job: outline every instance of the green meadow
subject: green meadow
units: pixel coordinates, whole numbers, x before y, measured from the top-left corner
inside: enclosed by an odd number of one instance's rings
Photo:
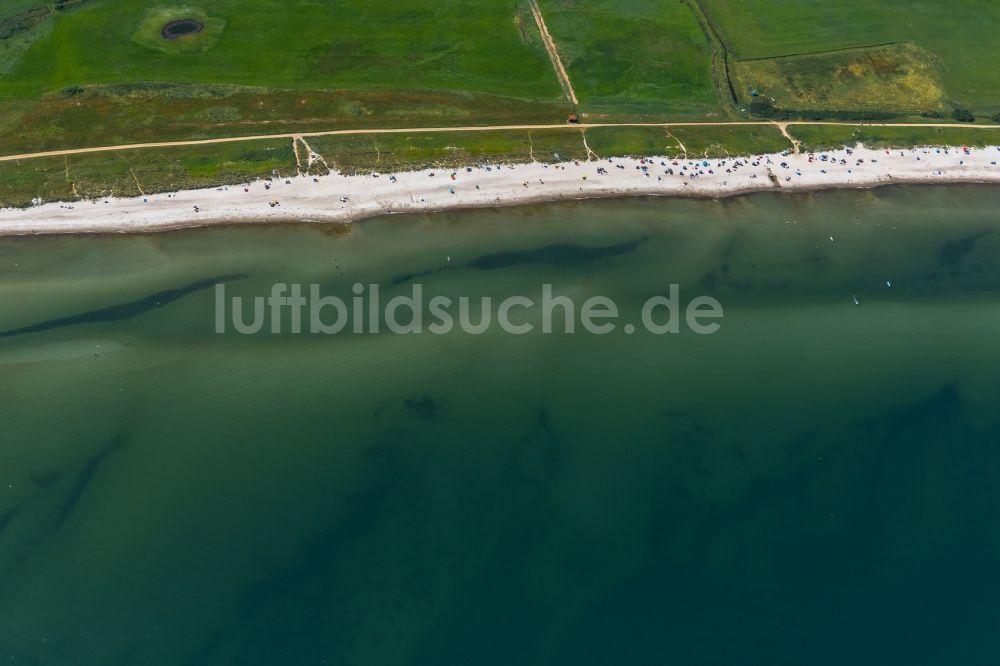
[[[163,81],[196,84],[227,84],[288,89],[370,88],[459,90],[527,98],[558,98],[561,91],[533,23],[523,19],[509,0],[443,0],[400,3],[388,0],[343,0],[333,3],[322,0],[196,0],[171,4],[155,0],[88,0],[66,14],[59,15],[50,33],[40,37],[0,81],[0,93],[35,96],[70,86]],[[212,29],[175,41],[193,46],[184,50],[164,40],[157,46],[156,24],[191,17],[213,22]]]
[[[711,121],[760,118],[825,120],[959,118],[1000,123],[1000,71],[993,55],[1000,42],[1000,5],[976,0],[839,0],[835,3],[810,0],[537,0],[580,103],[575,107],[565,98],[527,0],[340,0],[3,0],[0,4],[0,155],[80,147],[342,129],[560,124],[573,112],[586,122]],[[456,165],[483,160],[513,161],[587,157],[578,129],[561,132],[508,132],[363,136],[321,139],[330,162],[346,170]],[[40,160],[38,167],[4,165],[0,203],[52,197],[74,183],[72,194],[130,191],[136,180],[122,165],[142,156],[150,189],[234,182],[276,168],[270,159],[234,159],[233,148],[205,147],[190,153],[211,167],[196,167],[170,151],[141,151],[113,159],[69,160],[94,177],[65,178],[65,164]],[[773,127],[703,127],[597,130],[586,133],[591,148],[597,155],[656,154],[722,155],[785,149],[788,143]],[[798,127],[794,129],[819,145],[840,141],[935,143],[968,136],[960,130]],[[188,19],[198,22],[199,30],[172,40],[162,34],[165,24]]]
[[[772,0],[699,0],[721,31],[736,60],[796,55],[896,42],[911,42],[942,62],[944,90],[949,103],[988,115],[1000,110],[1000,69],[996,65],[996,55],[1000,42],[1000,3],[977,0],[797,0],[793,2]],[[819,88],[828,83],[830,71],[816,69],[812,86]]]
[[[625,113],[638,118],[710,118],[719,116],[723,109],[712,78],[711,47],[688,6],[678,1],[644,0],[541,0],[540,4],[582,107],[591,114],[599,116]]]
[[[308,138],[308,144],[319,154],[324,156],[328,165],[343,173],[388,172],[432,167],[457,168],[483,162],[520,163],[532,161],[551,163],[568,160],[583,160],[587,158],[581,130],[568,128],[564,130],[516,131],[483,131],[436,133],[349,135],[314,137]]]
[[[742,102],[748,104],[753,103],[753,91],[773,101],[774,106],[784,109],[799,109],[813,111],[867,111],[918,114],[925,112],[942,112],[946,110],[941,63],[930,53],[909,41],[888,45],[775,58],[766,58],[734,62],[731,69],[735,89]]]
[[[588,146],[600,157],[664,155],[675,157],[726,157],[734,155],[749,155],[779,152],[792,147],[776,127],[769,125],[735,126],[638,127],[617,128],[613,127],[594,128],[587,131]]]
[[[490,122],[497,124],[524,124],[557,123],[565,118],[566,108],[560,101],[523,100],[486,94],[473,95],[457,91],[397,91],[354,89],[285,91],[243,87],[144,83],[66,90],[36,103],[22,99],[0,104],[0,144],[8,154],[57,149],[171,140],[182,140],[297,132],[318,132],[333,129],[362,129],[396,127],[470,126],[484,124],[485,108]]]
[[[576,110],[564,98],[527,0],[412,0],[402,4],[385,0],[191,0],[5,0],[0,17],[0,144],[27,149],[50,147],[42,131],[4,132],[5,126],[21,126],[35,118],[54,128],[54,140],[83,145],[102,143],[115,131],[134,140],[195,138],[257,132],[266,127],[310,131],[339,127],[359,127],[560,122],[573,110],[592,120],[707,120],[746,117],[753,89],[782,109],[822,113],[873,111],[902,115],[969,109],[981,119],[1000,113],[1000,71],[992,54],[1000,43],[1000,5],[974,0],[797,1],[759,0],[538,0],[580,103]],[[176,39],[163,38],[163,25],[181,19],[196,19],[203,29]],[[95,116],[114,118],[112,126],[88,130]]]
[[[862,143],[869,147],[886,148],[921,146],[981,146],[1000,145],[1000,129],[962,127],[892,127],[860,126],[856,127],[814,124],[816,125],[794,125],[789,127],[790,134],[802,142],[803,150],[821,150]]]
[[[234,185],[272,176],[275,171],[282,177],[296,174],[296,161],[290,141],[254,141],[219,145],[135,150],[32,159],[0,163],[0,207],[29,205],[35,196],[47,200],[72,201],[110,196],[129,196],[221,185]]]

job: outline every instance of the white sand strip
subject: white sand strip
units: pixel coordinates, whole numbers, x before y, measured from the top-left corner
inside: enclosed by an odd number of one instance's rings
[[[381,214],[502,206],[570,199],[652,196],[718,197],[763,190],[791,191],[839,188],[858,188],[907,183],[1000,183],[1000,146],[979,149],[923,148],[885,151],[861,148],[823,152],[719,159],[645,158],[615,158],[553,165],[531,164],[479,166],[389,174],[304,176],[226,187],[157,194],[140,197],[44,204],[25,209],[0,209],[0,235],[71,233],[146,232],[216,224],[292,222],[350,222]]]

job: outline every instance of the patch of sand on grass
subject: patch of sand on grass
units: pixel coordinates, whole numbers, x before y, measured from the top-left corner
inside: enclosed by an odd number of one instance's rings
[[[732,66],[734,81],[745,104],[754,100],[750,92],[756,90],[760,99],[773,99],[774,107],[789,110],[924,112],[945,109],[945,94],[942,78],[942,65],[933,54],[910,42],[783,57],[737,61]]]

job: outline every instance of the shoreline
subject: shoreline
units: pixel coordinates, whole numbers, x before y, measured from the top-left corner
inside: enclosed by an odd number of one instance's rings
[[[0,209],[0,236],[68,234],[150,233],[202,227],[260,224],[348,224],[379,215],[434,212],[527,205],[576,200],[645,197],[725,198],[758,192],[803,192],[831,189],[862,189],[895,184],[1000,184],[1000,147],[875,149],[861,147],[796,154],[782,153],[730,158],[623,157],[561,163],[490,164],[450,169],[428,169],[390,174],[303,176],[256,181],[243,185],[159,193],[136,197],[46,203],[23,209]]]

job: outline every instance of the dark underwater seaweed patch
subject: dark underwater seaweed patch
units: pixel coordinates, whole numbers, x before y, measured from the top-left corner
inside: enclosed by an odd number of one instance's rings
[[[66,523],[102,466],[112,454],[125,446],[127,440],[124,435],[117,435],[110,443],[93,456],[88,459],[74,481],[73,485],[61,506],[53,525],[53,531],[57,530]]]
[[[583,266],[604,259],[631,253],[648,239],[642,238],[608,246],[590,247],[572,244],[554,244],[530,250],[507,251],[481,256],[456,267],[483,270],[493,270],[533,264],[541,264],[559,267]],[[445,270],[451,266],[403,274],[391,280],[390,285],[398,285]]]
[[[423,418],[434,418],[437,414],[438,406],[435,400],[425,393],[423,396],[416,398],[408,398],[403,402],[407,409],[412,415]]]
[[[17,516],[18,516],[22,509],[21,504],[7,509],[0,514],[0,536],[6,530]]]
[[[4,338],[27,334],[42,332],[59,328],[77,325],[125,320],[137,317],[147,312],[162,307],[193,293],[210,288],[218,283],[233,281],[245,277],[245,275],[224,275],[197,281],[183,287],[161,291],[131,302],[115,305],[78,314],[54,319],[28,326],[0,332],[0,338]]]
[[[544,264],[554,266],[576,266],[585,265],[603,259],[630,253],[636,250],[646,239],[642,238],[609,246],[589,247],[571,244],[554,244],[532,250],[518,251],[507,251],[478,257],[464,266],[484,270],[490,270],[532,264]]]
[[[953,269],[957,269],[960,262],[973,250],[980,239],[992,233],[991,231],[985,231],[955,240],[945,242],[941,247],[938,254],[938,262],[941,266]]]

